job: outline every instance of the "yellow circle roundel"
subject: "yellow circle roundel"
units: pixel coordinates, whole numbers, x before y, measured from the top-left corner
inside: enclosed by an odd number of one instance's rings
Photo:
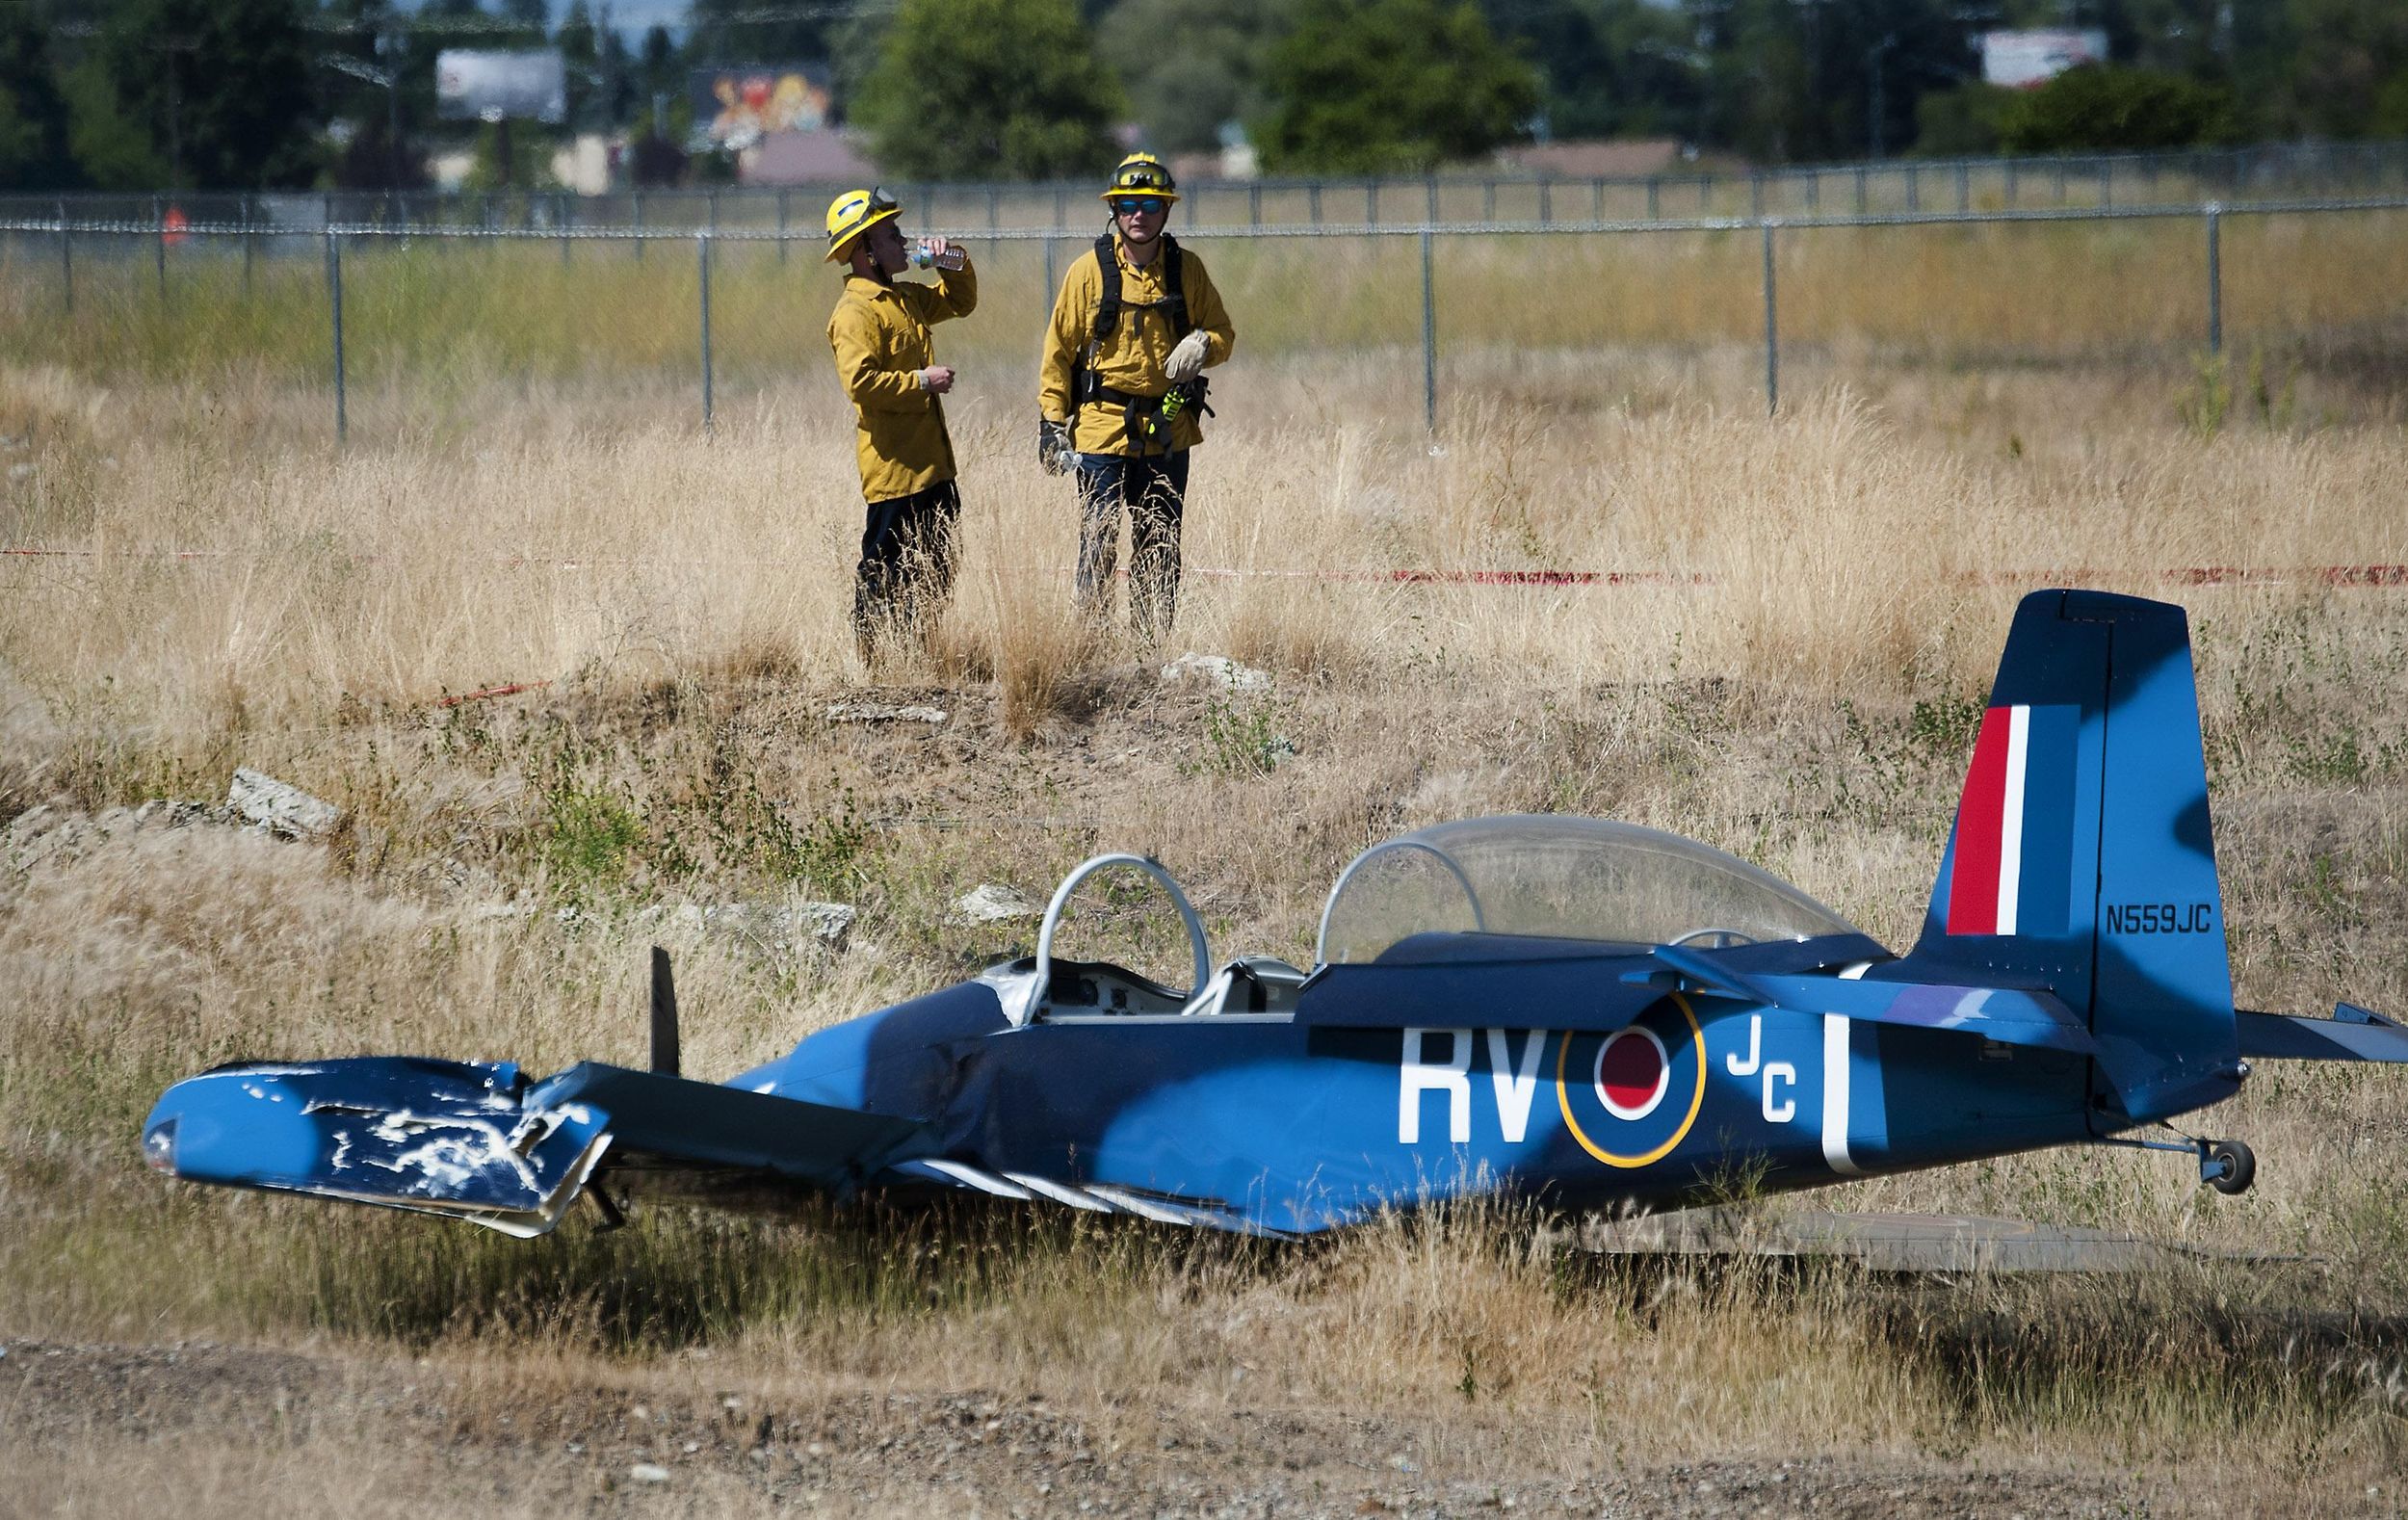
[[[1605,1165],[1627,1169],[1646,1166],[1668,1155],[1689,1132],[1701,1109],[1706,1086],[1707,1058],[1702,1030],[1688,1001],[1678,993],[1669,996],[1687,1029],[1658,1014],[1599,1037],[1566,1032],[1558,1051],[1557,1076],[1558,1103],[1569,1132],[1587,1154]],[[1583,1070],[1574,1072],[1571,1060],[1575,1043],[1584,1045]],[[1589,1127],[1584,1128],[1576,1109],[1589,1111]]]

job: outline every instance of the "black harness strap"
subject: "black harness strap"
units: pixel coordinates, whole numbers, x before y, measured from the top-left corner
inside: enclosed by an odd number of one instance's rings
[[[1165,231],[1160,257],[1165,259],[1163,299],[1148,303],[1124,301],[1121,269],[1112,233],[1106,232],[1093,245],[1102,285],[1088,344],[1082,351],[1073,377],[1072,392],[1079,406],[1097,405],[1121,408],[1128,438],[1141,454],[1169,449],[1172,420],[1179,409],[1196,409],[1208,417],[1214,413],[1205,400],[1208,382],[1203,376],[1156,397],[1139,396],[1104,385],[1091,364],[1104,343],[1117,330],[1122,311],[1161,313],[1170,326],[1174,339],[1184,339],[1194,328],[1183,290],[1183,260],[1177,241]]]
[[[1160,310],[1170,323],[1174,338],[1182,339],[1194,328],[1184,297],[1182,253],[1175,238],[1165,231],[1162,236],[1165,293],[1161,301],[1142,303],[1124,302],[1122,292],[1122,273],[1111,232],[1099,236],[1094,246],[1103,286],[1092,328],[1092,340],[1099,345],[1114,333],[1124,305],[1135,311]]]

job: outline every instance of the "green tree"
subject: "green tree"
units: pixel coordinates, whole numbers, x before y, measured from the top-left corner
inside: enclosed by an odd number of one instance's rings
[[[2008,104],[2000,123],[2002,144],[2011,152],[2025,153],[2098,149],[2166,149],[2225,141],[2233,134],[2230,100],[2222,91],[2169,73],[2113,66],[2086,66],[2066,71],[2037,89],[2018,93]]]
[[[1163,153],[1209,152],[1220,146],[1223,124],[1257,117],[1267,105],[1261,83],[1266,51],[1284,31],[1289,9],[1281,0],[1124,0],[1105,14],[1096,31],[1096,53],[1124,84],[1150,148]]]
[[[255,189],[307,184],[317,172],[316,150],[308,116],[310,79],[301,14],[296,0],[121,0],[98,43],[117,98],[167,163],[171,183],[215,189]]]
[[[1092,58],[1085,29],[1072,0],[903,0],[890,25],[877,66],[865,83],[851,118],[870,132],[874,159],[889,174],[929,180],[989,177],[1039,178],[1100,173],[1113,157],[1109,126],[1122,105],[1119,90]]]
[[[1993,155],[2000,151],[2004,115],[2016,97],[2013,91],[1974,80],[1956,88],[1925,94],[1917,102],[1915,154],[1926,157],[1961,157]]]
[[[168,184],[169,174],[165,156],[153,148],[151,132],[124,107],[103,59],[94,54],[70,68],[63,79],[67,107],[70,153],[81,178],[93,188],[116,191],[147,191]]]
[[[1542,110],[1550,135],[1560,138],[1697,136],[1699,108],[1704,97],[1691,21],[1678,11],[1642,0],[1482,0],[1493,28],[1537,65],[1543,79]]]
[[[0,7],[0,185],[25,190],[59,189],[72,185],[77,178],[70,154],[68,107],[56,79],[48,48],[47,26],[26,6]]]
[[[2408,130],[2408,7],[2395,0],[2290,0],[2290,35],[2296,39],[2290,62],[2290,96],[2297,129],[2314,135],[2345,138],[2397,135]]]
[[[1525,136],[1541,95],[1537,72],[1498,40],[1474,4],[1430,0],[1306,0],[1297,10],[1294,30],[1270,50],[1264,82],[1271,102],[1252,134],[1267,170],[1370,173],[1427,170],[1445,162],[1474,158]]]

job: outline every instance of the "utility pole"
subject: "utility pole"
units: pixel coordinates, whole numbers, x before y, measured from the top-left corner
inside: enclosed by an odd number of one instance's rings
[[[1884,58],[1899,39],[1896,31],[1887,34],[1868,50],[1867,56],[1870,73],[1870,104],[1869,137],[1870,156],[1877,161],[1885,156],[1886,102]]]
[[[170,39],[163,45],[166,57],[166,79],[169,114],[170,158],[170,190],[181,190],[183,166],[180,125],[180,79],[176,62],[177,53],[195,51],[192,40]]]

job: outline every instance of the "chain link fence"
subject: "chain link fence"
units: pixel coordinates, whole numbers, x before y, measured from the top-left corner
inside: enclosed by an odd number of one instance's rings
[[[1284,294],[1293,321],[1272,324],[1272,341],[1336,348],[1419,345],[1421,420],[1436,432],[1444,375],[1441,330],[1509,346],[1679,340],[1678,321],[1611,329],[1531,315],[1489,286],[1526,278],[1539,290],[1552,267],[1595,283],[1610,272],[1642,301],[1651,281],[1712,285],[1690,338],[1760,340],[1766,408],[1779,409],[1786,303],[1815,300],[1806,249],[1863,262],[1871,246],[1833,243],[1859,233],[1943,240],[1914,250],[1899,270],[1913,280],[1975,288],[2002,253],[1946,242],[1942,229],[2149,228],[2150,246],[2122,255],[2150,269],[2150,318],[2138,337],[2221,354],[2226,327],[2225,228],[2238,220],[2296,225],[2338,219],[2364,226],[2370,248],[2399,249],[2408,182],[2395,157],[2353,150],[2335,162],[2395,176],[2396,188],[2336,196],[1984,206],[1960,194],[1945,207],[1853,207],[1668,216],[1659,202],[1638,217],[1558,216],[1545,180],[1517,186],[1540,197],[1535,219],[1502,214],[1464,221],[1382,219],[1380,186],[1357,182],[1368,221],[1327,220],[1335,202],[1325,187],[1301,222],[1226,222],[1193,216],[1180,236],[1212,248],[1216,275],[1242,287],[1241,314],[1264,311]],[[132,292],[156,290],[139,319],[152,329],[202,326],[199,314],[179,311],[179,286],[208,287],[249,307],[274,306],[292,345],[322,342],[336,433],[348,434],[353,353],[347,329],[347,275],[440,287],[496,285],[498,274],[474,260],[475,250],[515,249],[517,291],[577,278],[619,281],[570,324],[642,305],[657,327],[638,363],[691,365],[701,420],[712,421],[725,337],[755,365],[800,362],[813,344],[817,316],[775,264],[819,265],[820,230],[784,218],[772,194],[731,194],[653,200],[537,197],[414,201],[338,197],[76,197],[0,202],[0,251],[21,311],[55,291],[53,337],[73,337],[103,357],[119,333],[93,330],[133,311]],[[1006,224],[1003,212],[1056,211],[1040,189],[999,186],[931,192],[934,207],[986,196],[993,224],[968,227],[936,210],[913,223],[996,245],[982,260],[982,282],[1010,282],[1012,307],[1046,310],[1062,266],[1093,234],[1078,216],[1094,197],[1059,187],[1060,216],[1027,224]],[[1809,333],[1873,325],[1844,312],[1809,313]],[[2358,291],[2359,314],[2397,315],[2399,300]],[[2058,247],[2054,255],[2074,279],[2085,270],[2085,249]],[[381,315],[374,337],[386,354],[400,354],[394,319]],[[321,338],[298,332],[296,305],[315,304]],[[115,303],[107,316],[75,316],[96,288]],[[2260,285],[2281,278],[2279,249],[2259,255]],[[1035,333],[1025,322],[991,350],[1001,356]],[[1783,177],[1779,199],[1794,206],[1806,171]],[[2241,155],[2183,155],[2236,173]],[[732,265],[744,282],[716,295],[714,274]],[[1664,246],[1665,257],[1633,258],[1632,242]],[[2030,181],[2038,171],[2028,165],[1985,169]],[[1221,190],[1239,196],[1294,193],[1268,185]],[[1449,188],[1483,199],[1505,182]],[[410,334],[411,352],[422,362],[431,351],[424,334]],[[526,260],[556,257],[561,268],[548,276]],[[1449,204],[1430,187],[1417,211]],[[380,312],[401,302],[389,287],[376,298]],[[571,329],[553,344],[575,349],[586,335]],[[1887,275],[1862,277],[1877,301]],[[684,319],[662,320],[674,303],[688,303]],[[1761,321],[1737,315],[1743,302],[1760,308]],[[2011,328],[2016,313],[2001,311],[1993,325]],[[2047,289],[2065,280],[2024,273]]]

